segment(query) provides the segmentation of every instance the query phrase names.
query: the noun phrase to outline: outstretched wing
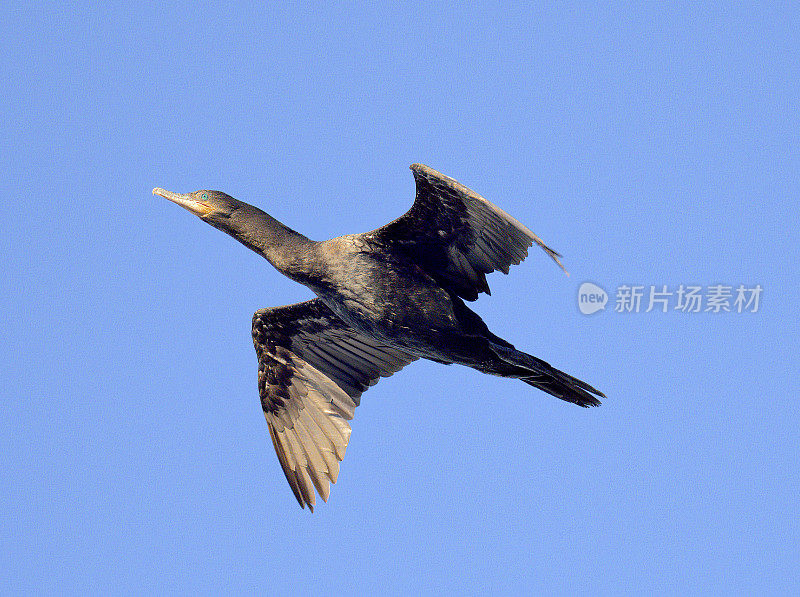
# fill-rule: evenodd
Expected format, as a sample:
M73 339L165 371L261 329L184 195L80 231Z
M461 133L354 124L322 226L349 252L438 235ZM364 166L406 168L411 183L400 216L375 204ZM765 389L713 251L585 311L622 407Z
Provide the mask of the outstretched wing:
M335 483L351 432L349 423L362 394L381 377L389 376L416 359L401 351L382 344L357 332L349 327L319 300L315 299L298 304L257 311L253 317L252 335L259 362L258 384L262 406L277 455L290 486L301 506L308 505L312 511L315 503L314 486L322 499L327 501L331 481Z
M416 181L416 197L413 206L407 213L388 224L368 234L382 242L393 245L445 287L467 300L476 300L480 292L491 293L484 274L499 270L507 274L510 266L520 263L527 255L527 249L536 242L563 270L559 254L544 244L542 240L521 223L473 191L454 180L424 165L414 163L411 167Z

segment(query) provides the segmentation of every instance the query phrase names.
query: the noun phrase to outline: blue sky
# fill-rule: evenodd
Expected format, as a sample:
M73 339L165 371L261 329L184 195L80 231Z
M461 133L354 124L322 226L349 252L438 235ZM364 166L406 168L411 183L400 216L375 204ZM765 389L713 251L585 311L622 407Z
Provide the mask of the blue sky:
M9 591L102 592L418 593L680 593L798 591L798 288L798 10L788 4L685 3L439 6L268 6L191 4L154 9L140 2L102 6L3 3L2 139L4 362L2 575ZM473 305L497 335L602 389L609 397L601 409L578 409L516 381L485 376L466 368L417 363L365 393L338 483L313 515L297 507L273 451L256 392L256 362L249 333L253 310L309 299L309 291L281 276L255 254L149 191L156 185L177 191L216 188L258 206L315 240L372 229L403 213L414 199L410 163L423 162L463 182L519 219L564 255L568 278L540 252L490 283L494 294ZM763 287L758 312L614 311L619 286L717 286ZM589 280L609 293L607 309L587 317L578 310L578 286Z

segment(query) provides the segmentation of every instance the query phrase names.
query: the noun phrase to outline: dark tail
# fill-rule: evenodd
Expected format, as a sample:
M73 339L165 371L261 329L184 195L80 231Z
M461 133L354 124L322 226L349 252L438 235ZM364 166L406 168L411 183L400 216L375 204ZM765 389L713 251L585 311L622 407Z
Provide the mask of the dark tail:
M492 341L491 349L501 360L514 367L508 371L508 376L517 378L558 398L583 407L598 406L602 403L596 396L605 398L604 394L590 385L555 368L542 360L515 349L496 344Z

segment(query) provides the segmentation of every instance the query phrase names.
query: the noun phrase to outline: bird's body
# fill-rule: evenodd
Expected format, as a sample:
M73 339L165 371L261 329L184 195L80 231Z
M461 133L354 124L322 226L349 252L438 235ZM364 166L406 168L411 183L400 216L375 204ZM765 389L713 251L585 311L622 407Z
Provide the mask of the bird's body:
M440 346L429 337L462 332L460 323L456 317L453 301L459 299L450 295L419 267L404 261L386 248L356 235L352 235L321 242L319 247L321 254L337 256L336 267L331 267L321 279L307 284L327 307L351 327L373 338L384 341L419 357L434 359Z
M179 195L158 189L153 191L175 201L268 259L279 271L310 288L319 298L294 305L256 311L253 320L253 339L259 359L259 392L275 448L287 478L301 506L315 504L313 486L327 501L330 480L335 482L350 432L348 421L367 387L420 357L446 364L461 364L491 374L520 379L562 399L583 406L599 405L600 391L515 348L511 344L491 333L480 317L467 307L463 300L475 300L480 292L490 292L484 275L520 262L533 242L540 245L560 266L558 255L519 222L469 189L425 166L412 165L417 183L417 198L409 213L372 232L347 235L320 242L309 240L256 208L216 191L199 191L190 195Z

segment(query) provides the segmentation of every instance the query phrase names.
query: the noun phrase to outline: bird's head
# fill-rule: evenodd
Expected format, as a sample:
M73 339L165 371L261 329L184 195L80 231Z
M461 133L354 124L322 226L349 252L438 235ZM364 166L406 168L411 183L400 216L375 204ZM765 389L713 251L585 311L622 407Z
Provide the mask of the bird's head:
M248 247L264 256L280 269L283 264L280 256L275 253L276 247L285 244L291 243L295 246L308 239L291 230L256 207L232 197L221 191L201 190L186 194L175 193L156 187L152 192L179 205L214 227L232 236ZM296 237L289 241L289 236Z
M200 190L186 194L174 193L161 188L154 188L153 194L161 196L177 204L196 215L209 224L225 232L246 243L248 233L258 229L258 224L265 215L262 211L255 207L232 197L221 191L207 190Z
M247 205L220 191L206 190L200 190L186 194L174 193L161 188L154 188L152 194L161 196L179 205L213 225L217 222L222 223L230 219L236 211Z

